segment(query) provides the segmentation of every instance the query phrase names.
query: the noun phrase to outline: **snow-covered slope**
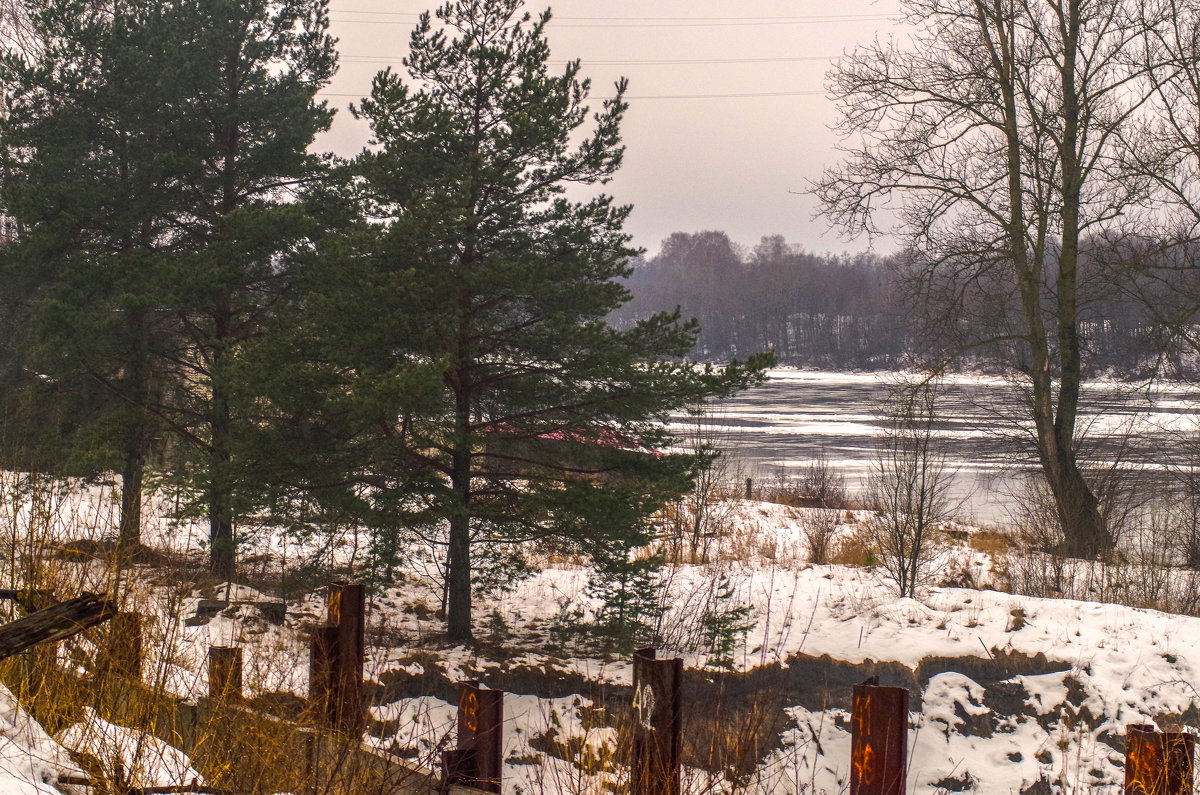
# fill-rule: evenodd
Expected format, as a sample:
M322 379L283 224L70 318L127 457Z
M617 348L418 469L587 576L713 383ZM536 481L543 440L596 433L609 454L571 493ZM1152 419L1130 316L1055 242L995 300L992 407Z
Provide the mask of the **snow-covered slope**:
M734 501L723 510L727 533L713 563L669 568L662 651L685 658L688 792L841 793L848 783L850 687L871 675L912 690L910 790L1033 793L1117 792L1121 787L1124 725L1197 726L1200 700L1192 685L1200 665L1200 619L1096 601L1039 598L985 589L929 586L917 599L898 599L878 568L807 565L800 510L765 503ZM470 647L446 644L436 612L440 594L427 578L426 559L414 550L402 584L371 597L367 672L373 719L371 741L431 765L454 739L454 682L475 678L506 691L505 792L511 794L596 792L624 775L612 755L630 695L631 666L625 656L600 653L560 630L589 611L586 568L547 561L534 577L476 604L478 642ZM243 586L230 593L213 584L202 588L147 567L131 580L130 598L153 620L145 674L185 697L205 693L205 655L210 645L240 645L245 650L247 695L282 692L305 696L309 630L324 618L321 589L290 593L282 624L254 604L281 598ZM697 641L697 620L720 581L732 586L731 604L751 606L750 628L732 658L732 671L721 670ZM970 529L956 528L954 545L942 552L933 579L1000 585L1005 562L969 545ZM151 520L149 528L157 543L183 553L197 550L197 529ZM266 534L259 551L265 570L306 551ZM709 753L721 725L738 728L717 739L731 746L746 740L752 747ZM229 608L202 614L201 601L233 597ZM330 560L343 566L359 553L351 546L335 549ZM90 516L104 516L105 506L88 497ZM852 533L862 516L851 513L842 533Z

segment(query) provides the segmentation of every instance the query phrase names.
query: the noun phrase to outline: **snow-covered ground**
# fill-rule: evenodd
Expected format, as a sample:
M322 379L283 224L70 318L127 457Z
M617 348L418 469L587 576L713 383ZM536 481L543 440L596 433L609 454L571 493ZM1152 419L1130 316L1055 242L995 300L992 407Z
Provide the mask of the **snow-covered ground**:
M1072 793L1120 791L1125 724L1198 725L1200 699L1193 686L1200 663L1200 619L1096 601L1038 598L1001 592L1010 565L1001 546L970 543L975 531L960 527L938 558L928 586L918 599L898 599L880 568L807 564L800 509L738 500L724 506L726 536L719 541L715 563L672 566L667 575L662 653L682 656L686 666L686 792L837 793L849 788L849 686L871 675L912 689L909 791ZM563 624L589 612L586 568L557 564L476 605L477 644L447 644L435 612L439 595L415 555L403 583L370 597L367 674L373 721L369 741L430 765L454 739L453 683L474 678L505 691L505 793L598 793L624 775L613 756L631 681L631 665L625 656L600 653L562 634ZM282 624L254 604L280 598L247 586L196 585L156 567L143 567L124 584L129 599L149 616L146 679L187 698L207 692L205 656L210 645L243 646L247 695L307 692L308 631L325 618L320 588L289 594ZM106 741L124 758L132 741L94 715L51 740L0 691L0 778L0 792L54 793L56 777L76 769L61 746L83 751ZM698 644L697 619L721 581L733 587L730 604L750 606L749 626L726 671ZM115 518L109 495L92 488L56 507L77 517L41 531L66 538L86 527L109 533ZM199 550L196 528L152 518L147 527L151 543L186 555ZM151 779L181 785L199 775L169 749L155 748ZM102 565L73 563L79 582L104 587ZM299 558L305 551L268 536L259 545L278 557ZM214 615L200 612L202 598L234 602ZM359 553L346 545L333 551L333 561L344 565ZM7 526L25 533L30 521L9 509ZM862 513L846 513L841 533L852 536ZM978 588L938 586L948 580L973 582ZM126 769L145 766L130 756Z
M87 788L61 782L90 778L72 757L72 753L89 755L109 776L120 766L126 785L137 788L203 786L204 778L193 769L187 756L158 739L138 730L116 726L100 718L90 709L85 710L84 719L52 737L23 709L10 691L0 684L0 793L7 795L51 795L64 792L86 792Z

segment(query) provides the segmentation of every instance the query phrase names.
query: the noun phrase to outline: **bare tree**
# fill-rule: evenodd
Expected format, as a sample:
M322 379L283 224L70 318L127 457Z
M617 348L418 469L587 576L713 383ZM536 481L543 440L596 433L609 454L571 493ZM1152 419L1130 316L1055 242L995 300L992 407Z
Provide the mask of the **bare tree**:
M667 513L672 520L667 523L666 534L674 559L708 563L716 540L728 530L735 506L726 497L729 486L739 480L742 470L739 452L725 429L726 418L709 403L690 407L681 423L680 446L701 462L696 471L693 489L676 499Z
M1084 288L1100 269L1089 253L1088 240L1123 241L1141 234L1154 214L1152 178L1126 166L1127 154L1140 148L1155 102L1153 73L1161 66L1146 47L1146 34L1168 23L1171 3L1148 0L905 0L912 45L876 41L843 58L830 74L830 85L841 107L846 159L812 187L830 218L851 233L900 233L907 247L907 276L930 339L942 342L935 368L967 353L989 356L1020 376L1036 453L1071 555L1094 558L1114 545L1093 489L1077 459L1077 427L1087 340L1081 330L1088 295Z
M29 11L31 4L17 0L0 0L0 50L6 53L31 54L36 48L37 42L29 20Z
M880 439L873 471L867 485L867 502L877 512L867 525L871 541L887 573L895 581L900 597L914 597L926 577L937 549L934 534L939 525L951 519L958 505L950 493L952 471L948 465L946 451L938 428L937 380L923 380L912 383L898 383L892 386L884 411L884 431Z
M1140 246L1119 248L1114 257L1122 267L1131 259L1140 264L1131 292L1144 306L1156 324L1157 342L1177 365L1180 351L1200 352L1200 178L1200 5L1192 0L1145 0L1141 28L1144 44L1137 51L1151 80L1155 113L1145 124L1144 133L1124 152L1124 168L1152 184L1158 208L1154 226Z

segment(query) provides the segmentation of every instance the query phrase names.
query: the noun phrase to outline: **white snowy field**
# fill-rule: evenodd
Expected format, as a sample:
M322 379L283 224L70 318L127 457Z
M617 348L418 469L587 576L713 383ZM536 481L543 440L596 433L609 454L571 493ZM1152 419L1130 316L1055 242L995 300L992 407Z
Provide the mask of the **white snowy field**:
M737 500L724 505L725 529L714 563L671 566L667 572L662 654L682 656L686 667L686 792L839 793L848 788L850 686L875 672L887 683L911 687L909 791L1071 793L1120 791L1124 727L1131 723L1197 726L1200 697L1194 687L1200 663L1200 619L1098 601L1039 598L1004 592L1020 562L1015 554L971 528L956 527L918 599L898 599L880 567L809 564L801 525L804 509ZM573 565L548 565L510 590L481 599L475 607L477 644L447 644L435 611L440 596L415 549L402 583L373 595L368 607L368 675L373 723L368 740L430 765L453 743L453 683L474 678L505 691L505 792L510 794L599 792L620 782L625 772L612 759L631 676L629 660L559 636L576 609L588 616L587 569ZM210 645L241 645L245 654L247 695L307 692L308 632L324 618L323 591L314 586L287 594L287 617L278 625L252 603L280 599L264 587L224 586L175 570L141 566L120 585L127 601L148 616L146 680L186 698L207 693L205 656ZM100 489L85 489L40 513L9 500L0 512L0 552L15 562L32 531L63 541L86 533L107 536L116 524L112 497ZM698 642L697 621L722 580L733 587L730 603L750 607L747 632L734 652L731 672L720 670ZM60 761L15 769L20 783L0 792L69 792L56 784L54 770L69 771L58 744L75 748L117 736L118 727L90 721L43 743L31 757ZM150 544L186 555L200 553L198 528L152 517L146 528ZM106 590L110 576L102 564L59 561L49 544L43 558L70 587ZM248 556L259 575L311 551L266 534ZM186 784L196 774L188 762L161 748L148 775L157 783ZM7 775L5 743L25 742L15 706L0 700L0 776ZM349 541L333 549L328 560L345 567L362 554ZM1092 570L1097 596L1113 593L1119 573ZM725 713L739 728L724 739L740 747L711 750ZM233 600L216 615L198 615L202 598ZM841 536L852 539L864 513L844 513ZM1081 569L1075 593L1087 593ZM4 585L21 569L9 565Z

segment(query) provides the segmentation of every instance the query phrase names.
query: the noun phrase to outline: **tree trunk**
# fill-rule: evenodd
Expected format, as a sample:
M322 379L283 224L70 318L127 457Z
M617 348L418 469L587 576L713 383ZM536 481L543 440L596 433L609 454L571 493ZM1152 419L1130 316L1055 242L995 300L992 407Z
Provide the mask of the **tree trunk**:
M447 598L448 636L455 640L469 640L473 637L472 626L470 540L470 450L455 449L453 460L452 487L454 505L449 520L450 529L447 574Z
M210 526L210 570L223 581L232 582L236 576L236 548L233 525L233 498L229 469L232 458L230 447L231 419L229 400L220 371L220 355L214 356L210 411L210 427L211 437L207 463L209 488L208 503Z
M1060 71L1062 85L1064 129L1059 151L1062 175L1062 242L1056 286L1059 355L1061 369L1057 411L1054 423L1055 451L1054 472L1048 472L1064 539L1064 553L1071 556L1093 559L1110 550L1112 542L1095 497L1078 465L1074 438L1082 383L1082 356L1079 329L1078 289L1078 266L1083 174L1079 151L1081 101L1076 80L1076 67L1081 25L1079 2L1067 3L1060 22L1063 41L1063 55Z
M141 545L140 532L142 513L142 496L144 477L144 458L139 439L135 445L131 445L125 452L122 474L121 508L118 541L119 548L127 550Z
M210 497L210 571L224 582L233 582L236 577L236 567L235 544L232 520L229 515L228 504L228 492L219 493L214 490Z
M1073 456L1068 460L1060 461L1057 476L1048 475L1063 536L1063 548L1060 552L1066 556L1086 559L1095 559L1110 551L1113 545L1112 539L1099 508L1098 500L1088 485Z
M450 548L446 570L446 598L448 602L446 632L452 640L472 640L470 624L470 400L461 388L456 398L455 435L455 449L451 464L450 485L454 502L450 514ZM460 373L460 379L464 379L464 373Z
M452 640L472 640L471 575L469 553L469 523L466 516L455 516L450 519L450 566L448 570L448 607L447 614L448 620L447 633Z
M151 369L149 359L149 336L145 314L142 310L134 309L126 313L126 324L134 345L128 370L126 387L130 405L124 406L124 440L121 476L121 508L118 536L118 547L124 550L141 545L140 534L147 436L145 411L151 400Z

